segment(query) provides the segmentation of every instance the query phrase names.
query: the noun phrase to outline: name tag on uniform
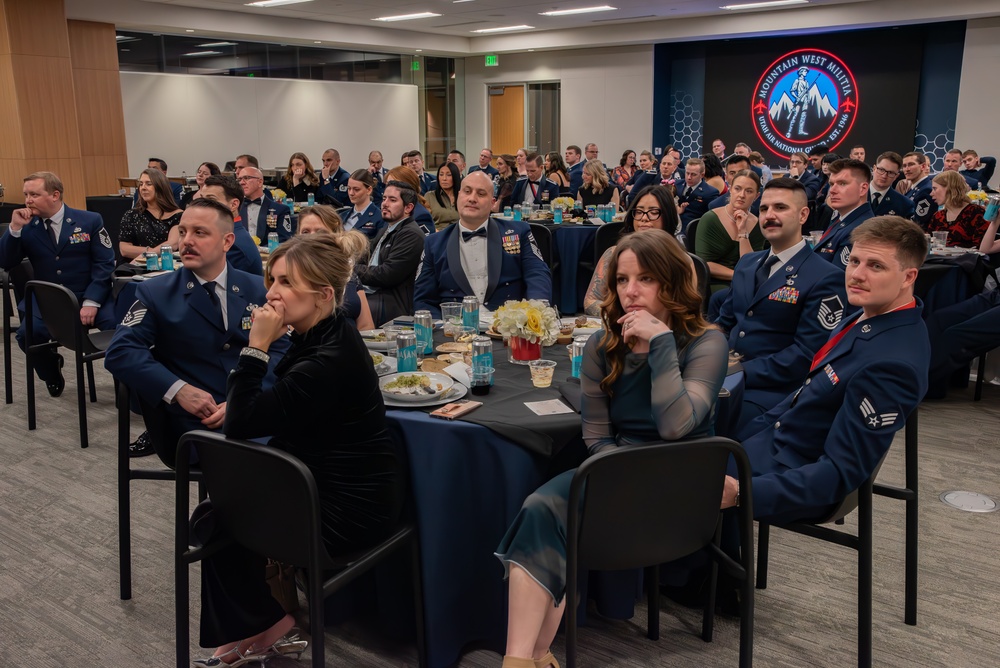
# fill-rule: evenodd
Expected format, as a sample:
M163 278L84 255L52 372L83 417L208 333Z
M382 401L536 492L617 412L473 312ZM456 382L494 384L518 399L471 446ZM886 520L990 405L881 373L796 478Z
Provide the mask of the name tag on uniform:
M798 289L792 287L784 286L768 295L768 299L779 302L793 304L797 303L800 294Z
M69 244L76 244L88 242L90 241L90 234L81 232L72 234L69 238Z
M520 246L520 239L519 235L511 230L502 236L502 244L503 250L509 254L516 255L520 254L521 251Z

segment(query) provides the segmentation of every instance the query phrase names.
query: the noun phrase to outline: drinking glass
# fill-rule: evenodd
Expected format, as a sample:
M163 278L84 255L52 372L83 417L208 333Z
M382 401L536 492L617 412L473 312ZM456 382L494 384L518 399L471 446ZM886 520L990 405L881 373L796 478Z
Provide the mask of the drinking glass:
M556 361L540 359L530 361L529 365L533 387L542 388L550 387L553 379Z

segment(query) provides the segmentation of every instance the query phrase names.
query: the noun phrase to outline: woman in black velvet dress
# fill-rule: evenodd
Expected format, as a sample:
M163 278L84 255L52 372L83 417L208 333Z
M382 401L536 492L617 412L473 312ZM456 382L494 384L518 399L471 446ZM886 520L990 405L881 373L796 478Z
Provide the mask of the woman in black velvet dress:
M351 273L350 252L336 235L318 234L291 238L270 255L266 275L268 304L254 310L249 342L228 382L227 407L224 431L228 437L250 439L271 436L269 443L297 457L313 472L319 495L323 539L329 554L336 555L366 548L385 538L396 526L402 510L406 479L404 459L391 439L385 422L385 410L371 358L353 322L338 309ZM264 559L236 546L206 561L203 572L201 645L218 647L215 657L229 664L260 653L282 654L290 641L284 637L294 622L271 597L263 578ZM276 382L269 390L262 390L270 346L291 328L292 346L275 368Z

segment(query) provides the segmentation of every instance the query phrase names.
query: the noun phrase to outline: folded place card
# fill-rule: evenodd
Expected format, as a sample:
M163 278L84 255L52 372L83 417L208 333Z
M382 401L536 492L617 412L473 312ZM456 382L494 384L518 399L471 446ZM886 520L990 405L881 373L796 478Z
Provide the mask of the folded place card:
M562 414L569 413L575 413L574 410L558 399L532 402L525 402L525 406L527 407L537 415L541 416Z

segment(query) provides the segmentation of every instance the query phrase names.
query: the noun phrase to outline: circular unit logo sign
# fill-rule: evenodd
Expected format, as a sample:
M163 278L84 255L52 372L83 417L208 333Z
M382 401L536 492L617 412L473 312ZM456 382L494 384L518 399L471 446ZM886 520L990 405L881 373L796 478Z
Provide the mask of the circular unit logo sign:
M752 116L755 130L759 138L774 153L786 159L796 151L808 152L813 147L824 143L831 150L845 139L856 120L858 108L858 92L854 76L841 59L831 53L817 49L800 49L786 54L772 63L762 74L755 87L752 102Z

